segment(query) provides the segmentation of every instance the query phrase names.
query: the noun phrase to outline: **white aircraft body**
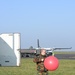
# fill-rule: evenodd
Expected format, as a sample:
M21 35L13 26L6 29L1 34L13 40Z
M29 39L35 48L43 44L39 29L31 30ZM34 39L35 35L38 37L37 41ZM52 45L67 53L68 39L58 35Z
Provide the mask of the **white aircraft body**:
M63 50L68 49L72 49L72 47L68 48L41 48L39 44L39 39L37 39L37 43L38 47L34 49L38 50L41 49L45 49L48 55L49 53L53 55L54 55L54 52L52 51L57 50Z

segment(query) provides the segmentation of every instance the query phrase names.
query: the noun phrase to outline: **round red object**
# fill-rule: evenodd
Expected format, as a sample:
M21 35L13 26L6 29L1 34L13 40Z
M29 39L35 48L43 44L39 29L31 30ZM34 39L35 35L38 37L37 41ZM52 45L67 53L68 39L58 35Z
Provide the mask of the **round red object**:
M49 70L49 71L53 71L57 69L59 65L59 63L58 59L54 56L50 56L46 58L44 62L44 64L45 68Z

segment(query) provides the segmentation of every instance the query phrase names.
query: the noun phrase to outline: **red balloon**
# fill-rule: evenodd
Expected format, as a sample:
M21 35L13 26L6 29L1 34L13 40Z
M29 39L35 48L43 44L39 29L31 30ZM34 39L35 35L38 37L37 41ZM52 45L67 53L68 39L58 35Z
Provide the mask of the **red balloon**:
M49 70L49 71L53 71L57 69L59 65L59 62L57 58L53 56L50 56L45 59L44 64L45 68Z

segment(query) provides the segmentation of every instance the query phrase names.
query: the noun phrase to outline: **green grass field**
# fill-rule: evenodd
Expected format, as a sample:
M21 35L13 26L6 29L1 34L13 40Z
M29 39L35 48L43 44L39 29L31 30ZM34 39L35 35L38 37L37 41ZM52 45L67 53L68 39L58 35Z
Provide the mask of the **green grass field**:
M0 75L36 75L36 71L37 73L36 69L36 65L37 64L33 63L33 59L31 58L22 58L21 61L21 66L19 67L0 67ZM75 60L59 60L59 66L57 70L55 71L49 71L49 75L75 75Z
M54 54L75 54L75 51L55 51Z

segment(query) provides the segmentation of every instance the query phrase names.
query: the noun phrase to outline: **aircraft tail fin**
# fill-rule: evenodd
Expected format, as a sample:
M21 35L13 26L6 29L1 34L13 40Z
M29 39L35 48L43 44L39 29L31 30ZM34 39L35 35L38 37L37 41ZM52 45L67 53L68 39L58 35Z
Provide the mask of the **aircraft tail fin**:
M37 47L40 48L39 41L39 39L37 39Z

